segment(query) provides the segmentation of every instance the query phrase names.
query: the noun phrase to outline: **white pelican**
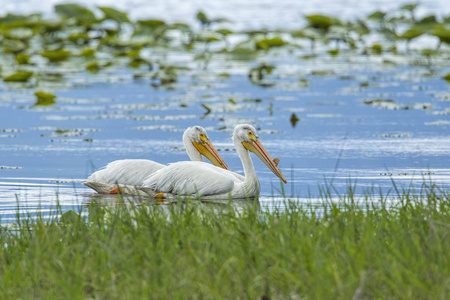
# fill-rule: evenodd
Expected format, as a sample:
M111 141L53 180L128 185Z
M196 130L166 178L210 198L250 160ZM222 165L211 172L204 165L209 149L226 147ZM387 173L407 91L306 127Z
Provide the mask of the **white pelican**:
M156 196L162 196L161 193L168 193L169 197L174 195L185 196L197 196L207 199L226 199L230 197L234 199L239 199L257 196L260 190L260 184L250 156L248 151L255 153L267 166L276 175L287 184L287 182L279 168L277 167L278 159L273 160L267 152L260 141L254 127L250 125L244 124L238 126L234 129L232 138L236 149L244 168L244 176L235 173L231 171L219 168L203 162L197 162L173 163L166 167L155 172L145 179L141 190L146 190L151 189L153 193L160 193Z
M119 186L129 186L133 187L142 186L144 179L153 173L167 166L151 160L139 159L125 159L123 160L117 160L110 163L102 169L91 174L83 184L95 190L99 193L107 193ZM188 155L191 160L203 162L202 154L216 166L227 169L229 169L210 141L204 128L200 126L195 126L187 128L183 135L183 141ZM178 162L182 165L187 162Z

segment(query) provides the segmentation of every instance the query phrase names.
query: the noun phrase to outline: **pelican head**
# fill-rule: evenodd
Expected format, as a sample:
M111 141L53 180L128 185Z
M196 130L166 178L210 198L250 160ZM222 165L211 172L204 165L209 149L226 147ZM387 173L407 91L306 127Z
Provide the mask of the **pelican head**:
M236 127L233 132L233 140L241 143L245 149L254 153L265 163L267 167L285 183L287 182L283 175L281 171L277 166L279 160L277 159L273 160L264 147L260 141L257 133L255 128L251 125L245 124L241 124Z
M197 149L200 154L204 156L212 162L215 166L223 168L229 170L228 166L226 164L219 154L210 141L205 129L200 126L192 126L185 131L183 135L183 141L185 141L185 144L190 143ZM192 155L188 152L189 156Z

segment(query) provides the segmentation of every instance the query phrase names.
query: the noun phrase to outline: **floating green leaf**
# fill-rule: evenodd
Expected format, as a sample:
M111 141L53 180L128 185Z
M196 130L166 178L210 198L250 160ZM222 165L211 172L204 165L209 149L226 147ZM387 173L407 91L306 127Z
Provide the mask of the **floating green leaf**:
M220 36L212 32L201 32L203 33L195 36L195 41L199 42L203 42L207 43L217 41L221 41Z
M217 32L215 33L218 33L225 36L229 35L233 33L234 32L228 29L220 29L215 31Z
M218 79L222 79L222 80L230 78L230 74L226 72L222 72L218 74L217 77Z
M408 3L410 4L405 4L401 6L400 7L401 10L410 11L412 12L413 11L417 8L418 4L419 3Z
M425 28L422 26L414 26L412 27L402 34L397 37L401 39L411 40L420 36L426 32Z
M333 56L337 56L339 53L339 49L331 49L327 51L329 52L328 53Z
M196 16L196 19L203 25L208 25L210 23L210 19L208 18L204 12L200 11L199 11Z
M130 22L130 21L126 13L113 8L107 7L99 7L101 6L97 7L104 13L105 17L105 19L110 19L115 21L119 23L126 23Z
M442 24L439 24L435 26L432 32L432 34L438 37L440 41L446 43L450 44L450 28L449 28Z
M101 69L102 68L97 60L92 62L88 63L85 68L85 69L91 73L98 73Z
M196 14L196 19L200 22L203 27L207 27L213 23L218 23L227 22L228 20L224 18L222 18L210 19L204 12L200 11Z
M430 15L423 18L415 23L417 25L433 25L438 23L438 22L435 15Z
M167 24L164 21L155 19L150 19L148 20L139 20L136 22L140 25L147 27L155 28Z
M381 22L385 19L386 15L386 13L379 11L377 11L372 13L366 18L369 20L371 20Z
M306 87L310 85L311 83L308 79L304 78L299 78L297 82L299 86L304 87Z
M375 44L369 49L373 52L371 53L377 54L381 54L383 50L383 48L381 44Z
M34 104L37 106L45 106L52 105L56 103L55 98L56 100L57 96L51 93L46 92L42 91L37 91L33 94L36 96L37 100L38 101Z
M33 72L25 71L19 71L15 73L8 76L3 79L6 82L25 82L29 80L33 75Z
M92 48L84 48L81 53L80 55L86 58L94 58L95 56L95 50Z
M17 63L20 65L22 65L29 64L30 62L30 56L22 53L18 53L20 54L17 54L15 58Z
M18 15L9 13L5 16L0 18L0 24L12 23L20 21L27 21L29 17L29 16L22 15Z
M323 32L321 32L317 29L313 28L305 28L305 29L293 31L291 33L292 37L297 38L305 38L309 39L313 41L320 39L323 35Z
M316 15L311 15L305 16L309 24L309 26L314 28L321 29L326 31L334 24L340 24L341 22L340 20L335 18L324 15L314 14Z
M360 87L369 87L370 83L367 81L362 82L360 83Z
M77 44L86 44L90 39L89 35L86 33L76 33L69 35L67 38L67 40L73 42Z
M275 37L273 38L268 38L261 40L260 40L255 43L256 49L268 50L273 47L281 47L287 44L289 44L288 43L279 37Z
M69 58L72 53L70 51L62 49L58 50L51 50L40 53L42 54L40 55L48 59L49 59L50 62L59 62L67 60L67 58Z
M448 73L442 78L445 80L449 83L450 83L450 73Z
M66 18L75 18L79 20L90 22L95 21L96 19L94 13L88 9L84 7L77 4L61 4L55 6L55 12L59 15Z

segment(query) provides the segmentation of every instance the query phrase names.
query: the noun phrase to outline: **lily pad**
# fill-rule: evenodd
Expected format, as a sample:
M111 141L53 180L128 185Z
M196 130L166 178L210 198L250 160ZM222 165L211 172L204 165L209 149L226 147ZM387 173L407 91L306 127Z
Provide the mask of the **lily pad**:
M46 92L42 91L37 91L33 94L37 97L37 100L35 104L33 105L38 106L47 106L52 105L56 103L55 98L56 100L57 96L51 93Z
M25 71L19 71L15 73L8 76L3 79L6 82L26 82L33 76L33 72Z
M80 20L89 22L97 20L93 12L86 8L80 5L76 4L61 4L55 6L55 12L59 15L66 18L75 18L79 20Z
M255 43L256 49L269 50L270 48L277 47L281 47L287 44L289 44L288 43L279 37L276 37L272 38L265 38L267 39L260 40Z
M432 34L439 38L440 41L446 43L450 44L450 29L445 26L441 24L439 24L435 26L432 32Z
M384 20L386 16L386 14L385 12L377 11L372 13L366 18L369 20L376 21L380 22Z
M105 19L110 19L115 21L119 23L126 23L130 22L130 21L126 13L109 7L103 7L99 6L98 8L104 13L105 17Z
M341 21L335 18L324 15L316 14L315 15L311 15L305 16L310 26L314 28L321 29L327 31L333 24L337 24L341 23Z
M20 65L22 65L29 64L30 62L30 56L22 53L18 53L20 54L17 54L15 58L17 63Z
M86 58L94 58L95 56L95 50L92 48L87 48L83 49L80 55Z
M137 23L142 26L153 28L157 28L158 27L167 24L164 21L155 19L150 19L146 20L138 20Z
M450 83L450 73L448 73L442 78L445 80L449 83Z
M215 31L217 32L215 33L218 33L225 36L232 34L233 34L233 31L232 31L228 29L220 29Z
M209 19L204 12L200 11L199 11L196 16L196 19L201 22L199 23L206 24L210 23L210 20Z
M418 37L422 35L427 32L423 26L414 26L412 27L398 37L398 38L402 39L411 40Z
M49 59L50 62L59 62L67 60L67 58L69 58L72 53L70 51L62 49L58 50L51 50L40 53L42 54L40 55L48 59Z

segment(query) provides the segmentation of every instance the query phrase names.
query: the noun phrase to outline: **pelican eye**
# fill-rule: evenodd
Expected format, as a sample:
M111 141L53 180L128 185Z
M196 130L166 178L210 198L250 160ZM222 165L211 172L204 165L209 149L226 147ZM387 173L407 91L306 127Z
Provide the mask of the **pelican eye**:
M207 138L205 134L204 133L200 133L199 135L201 140L204 142L206 142Z

